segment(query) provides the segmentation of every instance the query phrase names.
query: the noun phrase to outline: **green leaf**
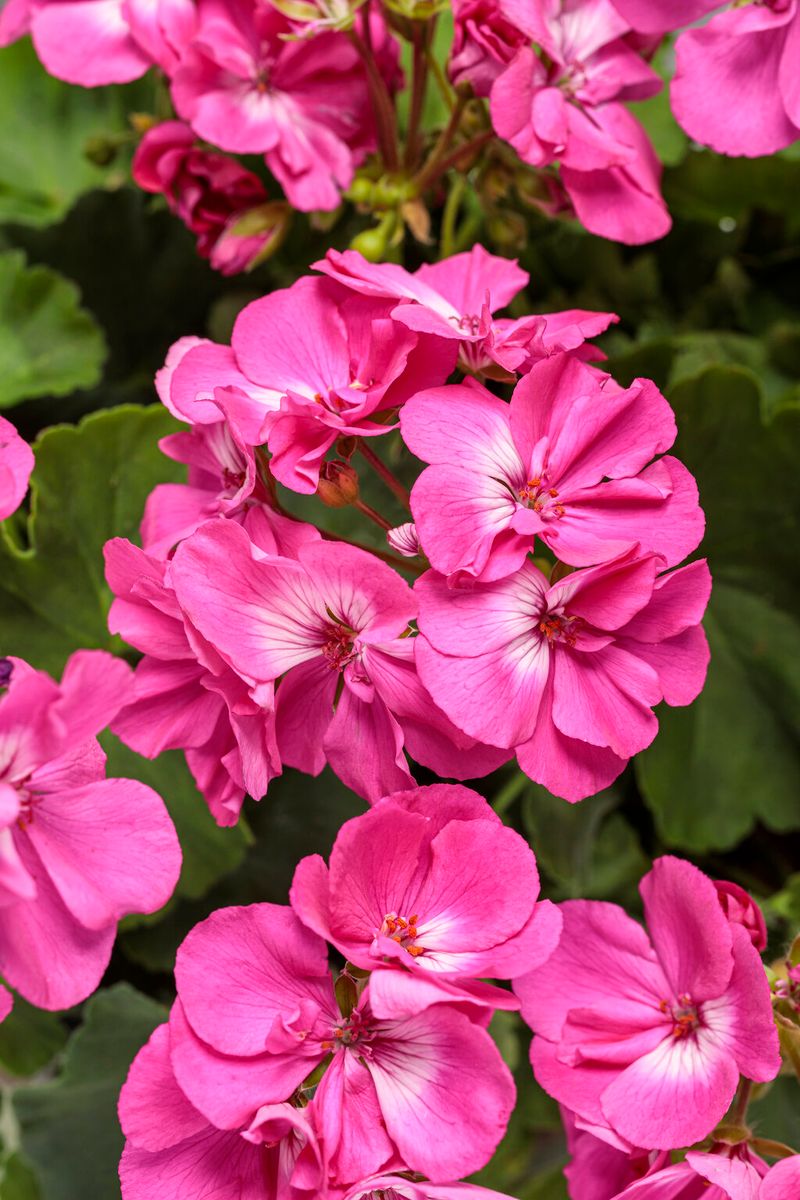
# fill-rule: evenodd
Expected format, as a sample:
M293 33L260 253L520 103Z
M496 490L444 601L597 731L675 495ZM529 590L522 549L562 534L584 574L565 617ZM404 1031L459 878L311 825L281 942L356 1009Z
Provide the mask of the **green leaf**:
M111 597L104 580L102 551L105 541L114 536L135 538L147 495L158 482L180 478L181 468L160 453L157 439L177 429L177 423L161 405L146 407L126 406L93 414L76 427L61 426L45 431L34 446L36 465L32 478L32 505L27 527L28 546L19 545L13 521L0 525L0 652L20 655L37 667L58 674L69 655L79 647L114 648L105 620Z
M12 1075L21 1076L30 1076L46 1066L67 1041L67 1029L57 1015L34 1007L17 995L11 1014L0 1025L0 1066Z
M800 408L783 408L767 425L761 420L762 399L756 378L744 369L717 367L682 383L671 393L680 431L676 452L697 476L708 525L704 546L715 582L706 622L712 658L705 690L689 709L659 709L660 733L651 747L636 759L637 776L663 839L671 845L697 851L729 849L759 822L781 832L800 826L796 795L800 794L800 756L796 732L800 725L800 685L795 666L800 657L800 627L794 617L800 574L796 552L800 514Z
M146 100L142 84L127 88L109 87L88 89L64 83L48 75L37 59L31 43L25 40L0 50L0 110L14 116L0 128L0 220L41 226L62 219L80 193L101 186L120 186L128 175L124 164L114 163L109 167L98 167L88 160L85 151L90 139L117 139L128 131L127 110L138 107L136 99Z
M197 789L182 754L177 751L165 752L151 762L131 750L107 730L100 739L108 757L107 774L111 777L133 778L146 783L163 797L177 830L183 855L183 865L175 894L191 899L200 898L220 879L231 872L242 862L250 840L247 829L243 822L232 828L220 828L215 822L202 796ZM125 928L132 928L131 922L156 923L158 914L151 918L130 918Z
M36 1171L43 1200L111 1200L119 1195L117 1167L123 1143L116 1112L118 1094L135 1054L166 1016L166 1009L122 982L109 989L95 994L84 1007L84 1025L71 1037L60 1076L53 1082L16 1089L11 1099L19 1125L21 1151Z
M79 388L92 386L98 382L106 352L103 335L91 316L79 307L80 294L73 284L43 265L26 268L24 254L12 250L0 256L0 408L7 408L24 399L46 395L62 395Z
M0 1195L3 1200L41 1200L41 1195L33 1173L17 1153L13 1153L5 1155L0 1154Z

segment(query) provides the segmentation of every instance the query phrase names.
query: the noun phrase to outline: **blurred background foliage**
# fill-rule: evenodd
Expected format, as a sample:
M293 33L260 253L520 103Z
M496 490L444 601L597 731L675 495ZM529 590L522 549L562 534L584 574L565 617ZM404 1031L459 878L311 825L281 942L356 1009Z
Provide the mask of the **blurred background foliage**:
M665 165L664 186L674 230L659 243L633 250L592 237L574 223L549 221L527 202L504 156L462 184L460 239L519 259L532 278L514 313L577 307L616 311L622 320L601 342L619 382L649 375L665 391L677 412L680 456L697 476L709 526L704 546L716 584L707 624L713 654L707 689L690 709L662 710L660 736L609 791L571 808L510 768L476 784L508 822L529 837L538 857L546 896L608 898L638 913L637 882L656 853L685 853L713 876L737 880L763 902L776 956L800 923L800 656L798 528L800 481L800 159L798 148L766 160L729 160L688 145L663 96L636 106ZM0 647L56 674L78 646L127 650L108 634L101 548L108 536L135 536L145 497L157 482L180 478L180 469L160 454L156 441L176 424L155 401L152 379L172 341L187 333L227 340L236 313L253 297L293 282L330 244L345 248L366 222L350 209L322 228L299 218L279 255L250 275L223 280L196 256L192 238L167 211L129 185L129 113L158 106L155 82L85 91L47 77L26 42L0 51L0 110L15 116L0 127L0 405L34 446L37 460L29 505L0 527ZM179 830L186 860L177 893L164 912L124 922L103 989L78 1010L53 1016L19 1002L0 1030L0 1197L12 1200L119 1200L116 1166L121 1144L114 1102L131 1060L172 999L171 970L177 945L191 926L221 904L286 900L294 865L305 853L327 852L341 823L364 808L328 771L315 780L289 770L235 830L215 827L178 753L147 763L108 734L109 773L142 778L163 794ZM507 1138L478 1181L526 1200L559 1200L566 1195L561 1170L565 1157L557 1108L535 1085L527 1062L527 1037L517 1018L501 1012L491 1027L518 1080L519 1102ZM752 1114L770 1133L800 1150L800 1115L781 1078L760 1096ZM312 497L302 513L337 531L352 529L354 512L322 510ZM392 442L393 467L410 481L415 466L399 441ZM390 516L403 519L380 492L374 500ZM414 268L426 253L416 246L405 261Z

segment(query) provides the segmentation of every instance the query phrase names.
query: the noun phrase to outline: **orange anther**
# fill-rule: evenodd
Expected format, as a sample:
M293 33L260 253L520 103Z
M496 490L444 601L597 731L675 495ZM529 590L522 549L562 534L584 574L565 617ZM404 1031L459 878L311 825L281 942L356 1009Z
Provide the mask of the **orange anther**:
M413 914L409 919L409 923L412 925L416 925L419 919L418 914Z
M550 488L548 492L549 496L553 498L557 497L559 493L556 489L555 489Z
M425 951L424 947L414 945L407 947L408 953L413 957L418 957L423 955Z

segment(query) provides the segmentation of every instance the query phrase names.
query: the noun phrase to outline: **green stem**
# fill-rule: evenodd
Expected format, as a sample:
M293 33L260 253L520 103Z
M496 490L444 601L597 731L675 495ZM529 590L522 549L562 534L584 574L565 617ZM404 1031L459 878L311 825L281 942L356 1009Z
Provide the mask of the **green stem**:
M449 118L447 125L441 133L427 161L415 178L418 193L422 193L437 174L440 163L447 154L457 133L468 99L464 95L459 95Z
M448 258L455 253L456 235L456 222L460 208L461 202L466 186L466 178L462 175L458 175L454 179L449 189L443 212L440 239L440 259Z
M359 443L359 449L362 455L376 473L405 507L409 508L410 493L389 468L366 443L364 438Z
M359 499L352 504L357 510L384 530L387 531L392 528L391 524L387 521L374 509L363 501Z
M427 52L428 64L441 94L448 108L451 110L455 107L455 94L452 88L441 64L433 51L432 46L429 45Z
M413 53L412 86L404 163L406 170L412 170L418 160L420 139L420 124L427 90L429 63L427 49L431 32L431 23L422 27L416 22L413 27Z
M497 815L501 815L507 811L529 783L529 778L522 771L517 771L498 793L492 803L492 807Z
M474 153L488 143L495 136L493 130L485 130L485 131L458 147L442 160L435 164L425 180L425 187L429 187L436 182L450 169L457 166L463 156Z
M753 1088L753 1082L743 1077L742 1076L728 1123L735 1125L744 1125L746 1120L747 1111Z
M389 172L396 172L399 168L399 160L397 144L396 119L394 104L376 62L369 31L368 3L364 6L365 17L363 25L365 35L363 39L354 27L347 35L364 63L375 114L379 141L384 164Z

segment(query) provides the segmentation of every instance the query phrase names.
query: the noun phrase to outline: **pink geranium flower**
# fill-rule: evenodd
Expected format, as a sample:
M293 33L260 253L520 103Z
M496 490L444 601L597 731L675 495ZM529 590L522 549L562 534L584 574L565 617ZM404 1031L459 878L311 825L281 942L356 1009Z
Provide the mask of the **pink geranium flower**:
M224 150L239 153L263 153L269 169L279 181L293 207L302 210L331 210L340 203L340 191L351 183L355 167L374 143L374 130L365 69L349 38L337 33L322 33L310 40L292 38L292 23L271 5L235 0L198 0L198 30L172 75L172 95L177 111L201 137ZM375 33L385 75L392 84L396 75L396 50L380 21L375 22Z
M187 763L218 824L236 824L246 792L258 800L266 793L269 783L282 769L275 738L274 702L267 688L254 700L246 684L205 642L181 612L172 587L169 565L150 556L124 539L111 539L104 548L107 580L116 597L109 612L109 628L144 654L137 667L129 696L111 724L115 733L137 752L151 759L168 749L184 749ZM261 527L262 543L269 537L269 527ZM275 542L264 542L274 552Z
M476 1170L488 1160L504 1131L514 1100L514 1084L489 1035L455 1007L440 1003L417 1015L395 1020L378 1018L371 1003L370 984L346 979L337 1004L324 941L304 927L289 908L268 904L219 910L191 931L178 952L176 968L178 998L170 1020L171 1062L180 1088L196 1108L218 1128L237 1130L249 1126L262 1106L287 1100L322 1063L328 1064L307 1106L324 1146L332 1177L341 1183L362 1179L375 1171L408 1168L436 1178L453 1178Z
M119 1168L123 1200L203 1200L211 1196L224 1200L264 1200L267 1195L277 1200L312 1200L327 1193L319 1145L308 1112L285 1103L260 1107L249 1126L238 1131L219 1130L194 1108L177 1083L170 1061L170 1027L161 1025L135 1059L119 1098L119 1118L127 1140Z
M539 882L534 855L523 838L503 824L483 798L465 787L440 784L386 797L365 814L345 823L338 835L327 867L319 854L300 860L291 889L291 906L305 924L338 948L349 961L368 971L388 963L400 971L381 970L372 977L373 1004L379 996L381 1015L403 1015L437 1001L466 996L495 1007L508 1007L508 994L484 984L464 988L464 982L485 977L506 978L546 959L559 939L560 923L555 907L547 901L538 902Z
M177 52L191 34L195 18L193 0L9 0L0 13L0 46L8 44L30 32L38 56L49 73L68 82L90 87L113 83L125 83L141 77L155 62L167 71L175 64Z
M576 571L551 584L529 559L517 572L500 581L475 584L471 590L452 590L444 576L428 571L414 586L420 602L418 662L421 677L434 699L460 729L491 744L515 748L521 769L555 794L575 802L608 786L621 772L628 758L651 743L659 725L651 709L662 700L674 705L690 704L702 688L708 661L707 643L699 624L708 600L711 580L705 561L659 576L663 559L633 550L604 565Z
M418 606L413 592L399 575L368 553L343 544L326 542L299 546L297 560L277 556L255 557L246 531L230 522L208 523L178 548L171 568L179 604L191 622L242 679L270 691L279 679L276 708L278 746L283 763L317 775L327 760L346 785L371 800L415 784L402 754L405 746L413 758L444 776L469 778L488 773L508 757L506 752L481 745L459 731L433 703L417 675L415 659L416 640L407 636Z
M432 465L421 474L412 491L411 505L421 543L434 568L444 574L493 581L518 569L538 537L560 560L579 567L610 559L635 544L662 555L669 566L682 561L700 542L704 524L694 479L678 460L670 456L651 461L671 446L677 432L672 409L650 380L636 380L628 390L564 353L539 362L516 386L510 406L473 382L419 393L406 404L400 417L403 439L416 455Z
M19 507L27 491L30 477L34 466L34 455L28 443L20 436L12 423L0 416L0 520L6 519Z
M116 713L130 685L130 669L123 661L101 651L78 651L69 659L60 684L16 658L2 660L4 693L0 699L0 974L30 1002L46 1009L66 1008L86 998L96 987L108 963L119 919L130 913L153 913L170 899L182 863L177 837L161 797L139 781L105 778L105 757L94 737Z
M168 205L197 237L197 251L201 257L209 259L212 267L225 275L245 271L266 255L271 244L283 234L286 217L285 204L269 204L267 192L258 177L231 158L198 147L193 131L181 121L167 121L148 130L137 148L132 167L134 181L146 191L164 196ZM248 215L259 217L259 229L248 236L239 236L236 232Z
M749 935L754 946L760 952L766 949L768 939L765 919L759 906L743 888L730 881L714 881L722 908L729 920L742 925Z
M648 1175L615 1194L613 1200L707 1200L762 1200L771 1193L767 1183L767 1165L750 1152L746 1143L733 1147L721 1144L713 1153L690 1151L683 1162L654 1169ZM787 1190L780 1200L790 1200L790 1194ZM800 1180L799 1174L794 1181Z
M10 992L0 984L0 1023L8 1016L12 1009L13 1005L13 998Z
M448 73L454 87L468 82L477 96L487 97L495 80L526 40L526 35L503 14L499 0L453 0L454 34L448 65Z
M741 1075L759 1082L773 1079L781 1066L769 988L761 961L744 929L726 920L712 882L689 862L663 856L640 883L649 935L618 906L601 902L572 900L560 905L565 927L557 949L544 965L514 982L524 1017L536 1033L531 1052L535 1075L543 1088L594 1127L607 1128L634 1145L662 1149L685 1146L705 1138L726 1113Z
M546 53L541 59L530 46L523 46L495 82L491 92L491 116L496 131L515 148L523 161L540 168L558 162L561 179L584 226L594 233L632 244L654 240L667 233L671 222L659 190L660 167L644 131L620 102L653 96L662 86L660 78L625 39L631 28L609 0L582 0L565 6L553 0L502 0L501 11Z
M668 1159L667 1153L646 1150L631 1146L610 1131L589 1126L568 1109L562 1106L561 1112L570 1160L564 1169L570 1200L612 1200L630 1184L650 1173L651 1169L663 1166Z
M518 371L537 358L562 350L578 350L586 338L597 336L617 319L615 315L577 310L530 316L518 320L493 318L494 311L504 308L527 284L530 276L519 268L516 262L489 254L480 244L471 250L431 265L425 264L412 274L396 264L371 264L359 252L328 250L326 258L312 265L361 295L397 301L390 316L410 329L450 341L457 346L461 368L467 371L493 374L500 368L502 374Z
M419 1183L411 1181L407 1177L394 1174L382 1174L362 1181L346 1191L341 1200L513 1200L509 1195L467 1183Z

